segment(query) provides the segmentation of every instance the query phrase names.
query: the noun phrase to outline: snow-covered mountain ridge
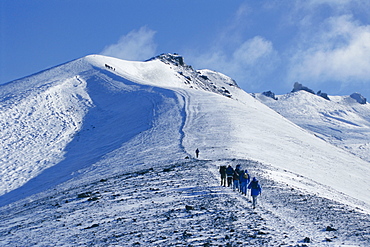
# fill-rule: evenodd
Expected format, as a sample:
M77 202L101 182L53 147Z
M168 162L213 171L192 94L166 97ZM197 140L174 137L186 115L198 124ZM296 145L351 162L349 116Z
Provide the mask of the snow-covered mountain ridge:
M122 118L128 116L135 120L141 120L134 123L130 122L120 134L123 138L139 133L151 125L151 112L156 110L146 104L156 104L157 96L152 99L147 97L145 91L152 90L152 86L167 88L183 88L200 89L230 97L230 92L225 88L238 87L232 79L219 73L208 70L196 71L189 66L177 65L173 62L176 55L164 54L145 62L134 62L94 55L85 57L17 81L2 85L0 94L1 100L2 150L3 158L1 167L5 175L1 177L0 195L13 190L36 176L46 169L65 160L66 148L81 140L84 132L90 132L108 119L117 118L115 124L125 126ZM102 144L97 144L97 148L93 146L90 152L95 154L91 156L88 151L78 151L74 155L83 160L82 154L88 157L103 155L106 150L101 150ZM93 117L92 123L87 123L89 112L98 110L107 111L106 115L98 113ZM87 137L85 145L91 146L95 142L101 142L101 140L91 140ZM99 137L106 140L108 146L117 141L110 139ZM115 131L104 131L104 135L112 136ZM112 102L107 105L105 97ZM212 82L209 78L218 78ZM74 152L79 148L73 147ZM132 81L140 83L135 85ZM121 119L120 124L117 119ZM74 168L70 168L72 173ZM163 62L166 57L166 63Z
M216 214L242 239L256 239L251 245L267 243L271 246L284 242L285 235L295 243L305 234L324 238L324 233L315 231L317 224L328 224L325 207L331 205L350 218L364 218L363 225L365 229L370 221L366 219L370 210L368 175L370 171L369 162L329 143L293 123L239 88L232 79L220 73L209 70L196 70L185 64L181 56L174 54L164 54L144 62L135 62L97 55L88 56L13 82L0 86L1 163L0 213L7 216L0 227L0 245L35 245L41 236L58 229L57 245L103 245L107 243L114 245L128 241L132 244L143 243L155 246L183 245L188 242L197 245L204 244L205 238L192 231L178 233L177 227L187 226L188 219L194 217L208 237L216 239L214 244L229 242L230 236L221 239L212 233L216 228L218 233L224 232L223 225L209 219ZM262 211L253 213L253 222L271 224L264 230L250 227L249 235L245 235L242 215L250 213L246 199L218 186L217 167L222 164L230 164L234 166L239 163L260 178L266 191ZM205 206L196 208L199 212L192 216L178 208L185 202L196 204L199 199ZM233 204L241 211L235 214L235 223L230 223L226 219ZM348 228L337 241L345 241L348 235L355 243L358 236L350 233L354 228ZM312 223L308 217L319 208L325 212ZM299 219L310 225L306 230L300 226L290 232ZM364 230L359 241L365 244L370 238L370 233ZM261 239L258 233L269 230L271 238ZM146 237L130 230L146 228ZM306 202L310 197L312 210L305 208L302 202ZM54 241L46 236L41 245L49 245ZM200 148L200 159L193 158L195 148ZM156 223L158 210L164 218L161 224ZM155 234L160 226L167 230L161 235ZM348 180L344 178L356 181L356 186L348 186ZM291 197L296 199L295 204L288 203ZM61 215L58 221L53 218L55 214ZM278 191L286 196L279 198ZM204 218L209 226L202 224ZM93 240L91 236L101 236ZM140 209L141 218L136 209Z
M256 98L299 126L312 132L321 138L370 162L370 104L358 93L347 96L327 96L327 99L308 92L304 90L298 91L283 95L278 95L276 100L263 94L254 94Z
M72 161L67 160L69 164L78 163L77 170L97 161L104 155L114 150L131 138L146 130L153 128L153 123L158 105L171 103L186 108L175 114L179 119L176 132L180 132L180 139L175 138L181 151L190 154L196 146L202 149L204 158L213 159L221 157L226 158L249 158L279 166L300 173L305 166L321 167L322 173L318 175L316 169L305 170L304 175L315 177L321 182L328 182L322 162L326 162L329 171L335 159L338 167L342 163L347 175L368 169L368 165L354 156L342 152L301 129L261 104L235 85L232 79L213 71L195 71L189 66L173 62L179 60L179 55L163 55L145 62L131 62L108 57L93 55L60 66L25 79L2 86L2 96L3 156L2 194L19 187L45 169L66 161L66 155L70 154ZM86 149L79 150L81 138ZM286 163L287 157L294 162L294 166ZM220 88L226 90L227 97L220 97L225 95ZM330 186L338 186L337 182L333 181ZM101 128L108 128L115 130L110 132ZM73 173L75 168L71 167L69 172ZM312 152L318 157L313 159ZM342 192L347 190L341 187Z

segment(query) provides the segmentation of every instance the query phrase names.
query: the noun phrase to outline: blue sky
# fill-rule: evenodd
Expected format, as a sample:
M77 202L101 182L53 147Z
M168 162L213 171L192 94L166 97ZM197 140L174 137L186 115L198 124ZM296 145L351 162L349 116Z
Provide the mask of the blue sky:
M370 100L370 0L303 0L237 1L203 0L199 1L161 0L156 1L148 0L125 1L115 0L106 1L90 0L50 0L46 1L34 0L1 0L0 8L0 83L5 83L90 54L103 54L129 60L145 60L156 55L169 52L183 55L186 63L197 69L207 68L219 71L233 78L246 92L261 92L270 90L278 94L289 93L296 81L316 91L321 90L331 95L347 95L358 91Z

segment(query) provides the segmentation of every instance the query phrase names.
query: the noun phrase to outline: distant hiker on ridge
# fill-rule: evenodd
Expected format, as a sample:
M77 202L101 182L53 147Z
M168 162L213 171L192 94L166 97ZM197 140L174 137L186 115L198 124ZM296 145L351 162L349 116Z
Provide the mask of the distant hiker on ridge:
M262 190L260 185L255 177L254 176L252 182L248 185L248 189L251 189L252 203L254 209L257 203L257 196L261 194Z
M226 186L226 167L227 166L223 165L221 166L220 166L219 170L221 177L221 186L227 187Z
M233 177L234 171L234 169L230 166L232 165L228 165L227 170L226 168L227 182L229 188L232 184Z
M200 152L198 148L195 150L196 156L197 159L199 155L199 151Z

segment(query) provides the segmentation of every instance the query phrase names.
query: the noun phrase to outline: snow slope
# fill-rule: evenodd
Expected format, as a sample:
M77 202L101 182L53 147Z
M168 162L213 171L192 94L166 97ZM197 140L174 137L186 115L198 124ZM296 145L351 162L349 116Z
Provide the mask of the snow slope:
M261 94L255 94L258 99L296 124L314 133L321 138L358 156L370 162L370 103L361 104L349 96L329 96L330 101L316 95L303 91L296 92L278 96L278 100L274 100Z
M242 210L249 204L246 198L231 192L226 188L218 188L217 167L222 163L235 165L239 162L260 177L271 190L267 193L266 202L256 216L256 222L268 223L271 236L267 241L259 239L255 244L269 243L272 247L274 241L284 242L280 234L296 227L295 231L285 235L295 243L301 239L306 232L312 233L318 227L308 218L317 208L307 211L304 206L295 206L300 212L292 214L283 208L291 209L290 205L280 203L294 195L308 195L323 202L319 208L332 204L341 209L338 214L347 214L355 219L362 218L364 226L368 226L370 206L368 175L370 171L369 162L329 143L291 122L239 88L233 80L222 74L209 70L195 70L184 63L180 55L165 54L144 62L134 62L96 55L85 57L2 86L0 91L2 138L1 162L0 213L7 216L0 228L5 237L0 239L1 244L22 245L39 241L38 235L54 231L61 222L54 222L53 214L59 211L65 227L75 229L69 232L64 228L58 228L56 245L96 244L104 246L104 241L122 241L125 234L112 238L105 238L106 233L111 237L117 226L111 222L138 222L135 209L145 210L146 206L158 203L150 212L145 212L146 224L155 220L156 211L162 211L162 204L173 206L188 200L183 190L191 189L189 196L195 204L197 192L214 194L218 197L224 194L228 203L208 202L226 213L231 204ZM338 241L345 242L345 236L350 236L350 242L367 243L370 237L367 231L361 232L361 240L352 233L351 227L344 231ZM146 244L169 246L178 240L169 240L170 232L163 233L163 242L152 242L149 238L138 237L136 231L134 239L143 239ZM159 171L165 170L174 165L179 173L186 168L186 176L163 177ZM186 225L188 216L179 210L182 219L165 228L173 233L174 229ZM275 201L276 189L283 191L286 187L293 190L281 201ZM86 242L90 234L101 236L103 240L96 242ZM203 214L206 219L218 213L217 209L213 208ZM155 224L145 232L153 237L159 226ZM326 224L327 212L323 209L322 219L317 219L318 224ZM211 226L203 226L207 238L212 238ZM311 226L299 234L305 226L294 226L300 222L295 217ZM132 183L143 193L148 190L154 192L144 195L131 189ZM87 208L99 223L93 223L85 212ZM173 184L167 188L167 181L175 181L180 191L174 191ZM200 148L200 160L194 160L195 148ZM244 237L250 240L258 235L253 231ZM192 235L182 232L182 240L186 242ZM50 245L53 239L47 238L39 245ZM349 178L356 181L356 186L349 186L348 180L342 178ZM88 202L76 195L87 192ZM241 233L245 230L241 223L234 232ZM120 181L133 178L133 182L125 185ZM106 225L101 232L96 232L101 225ZM199 237L194 243L205 243ZM155 190L161 194L157 200L155 196ZM100 183L104 184L98 189L93 188ZM251 209L247 209L241 213L249 214ZM19 223L27 218L29 223ZM45 215L52 218L43 221ZM129 231L129 225L121 231ZM75 220L82 222L75 226Z

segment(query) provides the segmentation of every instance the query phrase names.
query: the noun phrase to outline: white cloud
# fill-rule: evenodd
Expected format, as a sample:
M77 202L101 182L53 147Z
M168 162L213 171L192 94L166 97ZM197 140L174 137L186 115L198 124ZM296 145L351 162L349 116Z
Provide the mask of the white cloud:
M156 49L157 45L154 41L154 37L156 32L144 26L138 30L134 30L130 32L126 35L122 36L117 43L105 47L101 54L127 60L145 60L150 58L156 55Z
M365 81L369 82L370 60L370 25L362 25L354 20L349 14L336 17L328 18L324 24L314 36L304 42L303 48L301 47L292 58L290 76L291 80L307 80L316 82L329 81L336 81L342 83L342 87L349 83L362 83Z
M256 36L243 42L234 48L231 53L223 46L219 44L208 51L201 53L187 55L195 66L198 68L210 68L210 69L222 72L236 80L239 86L252 90L259 87L260 83L268 82L269 81L264 81L265 75L273 70L278 60L277 52L274 50L272 42L260 36Z
M311 5L309 6L314 6L326 4L334 8L347 8L352 5L355 4L365 6L368 4L368 0L308 0L310 1L303 0L304 3Z
M233 60L238 63L241 63L247 65L253 65L257 63L261 60L268 57L273 51L273 47L272 42L265 39L259 36L258 36L246 41L242 44L234 51L233 56Z

